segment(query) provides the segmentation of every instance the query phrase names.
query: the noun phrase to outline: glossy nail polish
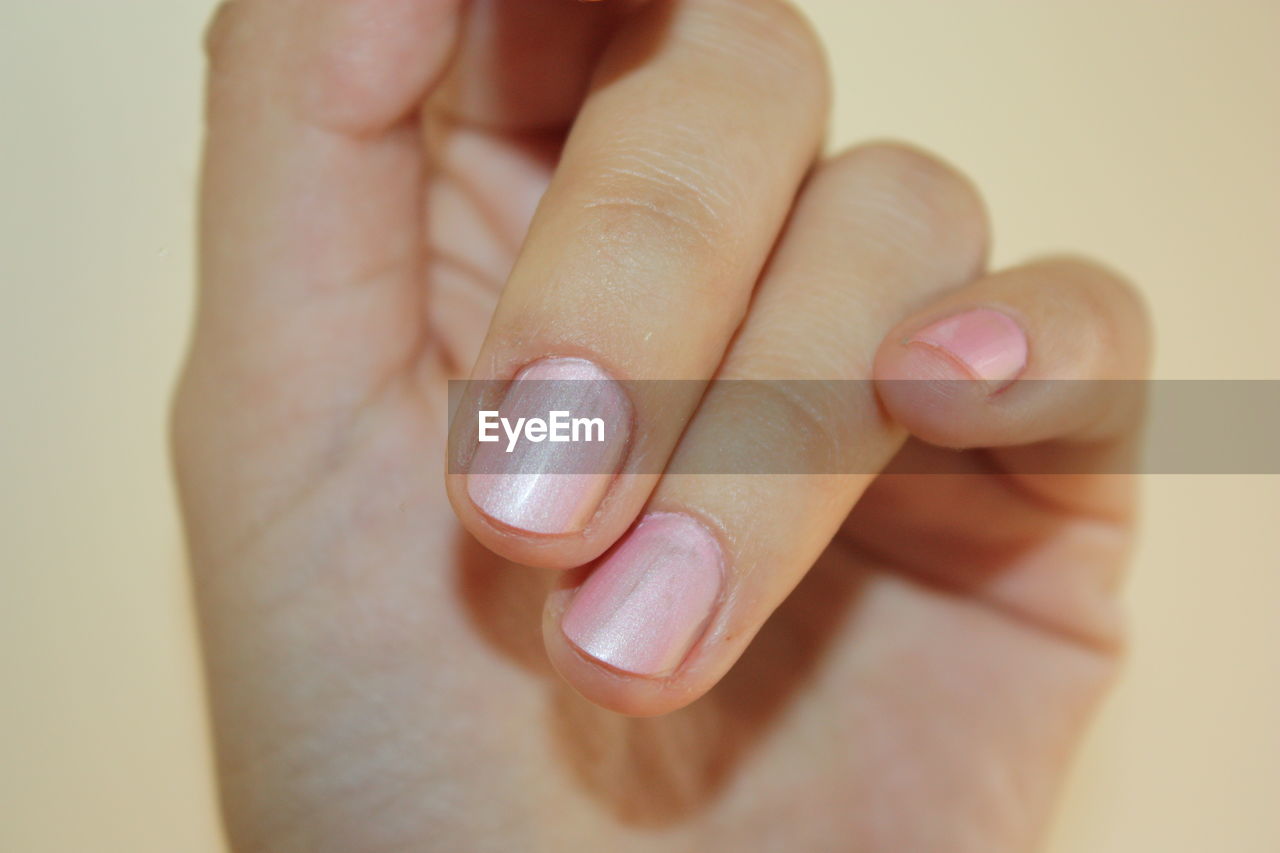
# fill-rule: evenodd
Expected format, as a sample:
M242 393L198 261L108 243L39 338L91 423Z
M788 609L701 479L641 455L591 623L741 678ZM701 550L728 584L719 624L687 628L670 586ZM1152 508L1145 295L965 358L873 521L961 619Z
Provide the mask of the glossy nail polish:
M567 412L576 418L599 419L604 425L599 441L552 441L545 435L537 440L508 440L508 436L498 435L498 440L479 444L471 462L466 484L469 497L479 510L497 522L528 533L555 535L572 533L583 529L598 507L623 460L631 433L632 407L625 390L594 362L579 358L548 358L529 365L514 378L500 406L502 416L514 424L523 418L547 419L552 412Z
M946 353L976 379L986 382L993 391L1004 387L1016 379L1026 366L1028 355L1027 338L1020 326L1010 317L1002 312L987 308L978 308L940 320L922 329L909 339L908 343L926 345Z
M596 568L575 595L562 620L562 632L581 652L615 669L639 675L656 676L676 670L700 638L722 593L723 561L718 539L696 519L680 513L654 513L643 518Z

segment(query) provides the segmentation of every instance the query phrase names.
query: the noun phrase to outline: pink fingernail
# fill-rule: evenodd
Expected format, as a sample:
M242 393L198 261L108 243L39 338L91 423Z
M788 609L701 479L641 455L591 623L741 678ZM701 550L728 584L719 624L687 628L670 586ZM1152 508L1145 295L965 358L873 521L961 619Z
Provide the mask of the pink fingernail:
M575 441L517 440L512 448L504 429L496 429L497 440L478 444L467 478L467 492L477 508L496 521L527 532L551 535L572 533L583 529L596 511L620 465L630 438L632 410L630 400L621 386L593 362L578 358L554 358L537 361L523 370L512 383L500 406L501 416L514 425L521 417L548 420L553 412L568 412L572 418L600 419L605 427L599 440ZM589 429L579 434L593 438L598 434Z
M1012 382L1026 366L1028 353L1027 339L1021 327L1008 315L992 309L978 308L940 320L917 332L907 343L921 343L943 351L959 362L974 378L986 381L997 390Z
M703 632L720 595L723 581L722 554L716 538L698 521L681 513L657 513L646 516L596 569L578 591L562 620L562 633L582 652L616 669L634 674L652 676L671 672L679 666Z

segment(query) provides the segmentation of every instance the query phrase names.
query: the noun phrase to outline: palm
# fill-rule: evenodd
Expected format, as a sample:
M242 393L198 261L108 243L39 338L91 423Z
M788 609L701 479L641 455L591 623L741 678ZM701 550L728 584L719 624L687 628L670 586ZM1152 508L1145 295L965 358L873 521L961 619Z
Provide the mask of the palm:
M1057 765L1110 667L1109 658L1067 638L1079 614L1040 611L1028 618L982 594L993 585L1039 584L1036 555L1088 534L1088 523L1045 513L1002 492L1002 529L1021 530L1018 548L973 539L974 517L943 519L927 507L942 487L938 477L886 479L865 498L840 538L719 686L688 709L657 719L630 719L595 708L562 684L544 662L538 619L552 574L505 564L471 541L454 519L441 485L447 379L471 361L550 163L548 144L455 130L429 178L427 219L394 225L425 234L428 281L416 358L377 376L376 387L342 392L366 403L348 425L340 462L302 466L297 493L235 560L244 572L270 561L284 583L244 608L206 607L205 626L224 650L210 665L236 675L214 695L231 827L275 850L416 849L429 841L442 849L519 848L538 824L553 849L626 849L657 828L695 849L766 849L786 837L805 849L905 850L945 841L946 850L1014 850L1039 823L1050 792L1036 788ZM254 446L237 455L248 468L276 465L271 447ZM990 503L993 478L948 481ZM929 563L929 542L961 556L941 566ZM219 602L224 576L205 580L204 603ZM299 425L330 435L336 426L324 420ZM492 802L502 802L508 821L493 821ZM393 197L385 210L411 209Z
M562 134L444 128L427 151L412 122L375 138L330 140L311 133L241 163L233 176L207 171L205 278L224 283L209 292L175 416L188 531L194 555L226 812L233 837L248 849L324 851L543 849L563 850L698 849L1012 850L1021 849L1045 815L1052 781L1113 664L1105 648L1107 577L1085 578L1075 563L1115 568L1125 547L1123 528L1047 509L987 476L882 478L860 503L843 532L720 685L685 710L652 720L620 717L579 699L545 663L539 621L554 574L506 564L473 542L456 521L442 488L447 382L473 364L497 297L551 170ZM253 311L284 314L285 335L270 340L231 322L220 291L253 285L268 276L281 302L254 303ZM307 192L309 209L359 212L336 223L254 201L259 184L286 181L298 166L335 179ZM538 77L541 56L524 56L505 72L529 93L559 92L559 104L538 103L543 126L562 126L575 109L574 94ZM288 302L293 282L307 282L307 297ZM952 455L958 473L981 457ZM326 288L334 278L359 287Z

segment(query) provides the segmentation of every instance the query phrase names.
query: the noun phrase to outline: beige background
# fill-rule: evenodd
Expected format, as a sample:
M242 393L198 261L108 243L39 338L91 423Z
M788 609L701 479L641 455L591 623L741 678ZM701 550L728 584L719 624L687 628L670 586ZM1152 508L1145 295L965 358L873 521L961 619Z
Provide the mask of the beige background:
M0 711L0 850L18 853L199 853L218 850L197 665L163 439L166 398L182 344L191 300L192 190L197 158L200 31L208 0L0 0ZM807 0L830 48L838 80L833 142L894 135L937 149L967 170L986 191L996 224L998 262L1048 248L1080 248L1108 259L1143 283L1157 317L1160 377L1280 377L1280 57L1280 3L1143 0L996 2ZM1130 587L1136 645L1126 677L1089 738L1055 830L1052 852L1273 853L1280 849L1280 477L1149 477L1146 534Z

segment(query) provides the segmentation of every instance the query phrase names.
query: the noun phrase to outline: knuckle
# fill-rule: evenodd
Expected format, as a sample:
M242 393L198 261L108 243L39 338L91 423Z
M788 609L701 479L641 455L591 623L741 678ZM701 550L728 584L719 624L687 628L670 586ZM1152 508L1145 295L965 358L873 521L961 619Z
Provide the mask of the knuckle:
M855 430L864 429L855 400L840 383L783 379L720 383L721 398L730 398L722 413L735 428L716 431L719 436L732 436L728 440L744 461L745 470L756 470L762 462L773 473L811 472L816 473L839 473L848 469L857 443L850 440Z
M933 182L945 182L953 179L953 173L949 166L930 153L905 143L894 141L875 141L852 147L839 154L833 161L837 166L843 163L845 168L855 171L883 172L893 175L909 175Z
M989 237L987 215L980 194L967 178L944 161L915 147L895 142L874 142L849 149L831 159L821 169L815 183L821 183L860 219L870 216L895 232L896 241L912 248L928 247L950 265L963 265L969 274L976 274L985 261Z
M1125 276L1113 268L1095 259L1083 255L1067 254L1057 254L1040 259L1037 263L1048 267L1059 275L1062 279L1072 281L1079 287L1106 297L1110 297L1123 301L1130 301L1145 311L1140 293L1134 284Z
M1050 295L1064 303L1061 310L1074 309L1084 321L1095 328L1100 342L1108 353L1132 349L1143 353L1150 347L1151 331L1150 311L1143 293L1127 276L1097 260L1080 255L1055 255L1042 258L1030 264L1031 268L1040 272L1033 279L1042 283L1038 291L1046 297ZM1146 355L1139 362L1145 363Z
M797 6L787 0L748 0L740 5L744 13L754 18L754 24L764 44L772 45L799 67L816 68L825 68L824 53L820 40L808 19Z
M249 28L246 0L221 0L210 17L205 29L203 39L203 48L207 61L212 69L220 69L226 66L232 57L239 52L239 47L245 39Z
M637 251L654 256L653 246L662 247L659 253L678 258L681 264L702 267L724 251L735 230L730 220L731 206L723 195L688 176L655 167L630 167L616 166L589 183L594 187L591 198L584 203L586 238L606 251L634 256Z
M706 404L699 412L699 428L716 435L716 455L723 464L748 473L790 474L795 473L833 474L848 471L855 458L858 442L850 442L851 434L873 426L862 422L866 407L853 405L856 394L848 394L840 384L790 379L746 379L714 383Z
M194 448L193 438L196 433L195 425L199 421L194 402L194 390L189 379L190 365L183 368L183 376L170 400L167 415L167 433L170 455L179 464L191 455Z
M807 463L802 470L834 471L846 446L845 432L841 425L845 422L833 408L831 401L840 395L817 396L793 382L766 383L765 387L772 388L772 405L778 409L781 423L785 425L784 437L790 441L794 452L803 457Z
M1090 313L1097 315L1111 313L1110 306L1132 304L1135 309L1141 310L1141 299L1135 287L1121 275L1100 262L1083 256L1062 254L1042 257L1027 264L1026 269L1032 273L1028 280L1041 284L1039 290L1057 294L1061 299L1076 303Z
M823 46L813 27L800 9L788 0L720 0L718 12L723 12L722 25L728 29L730 37L722 41L726 49L734 49L746 65L793 99L797 93L819 92L825 99L827 91L828 70Z

